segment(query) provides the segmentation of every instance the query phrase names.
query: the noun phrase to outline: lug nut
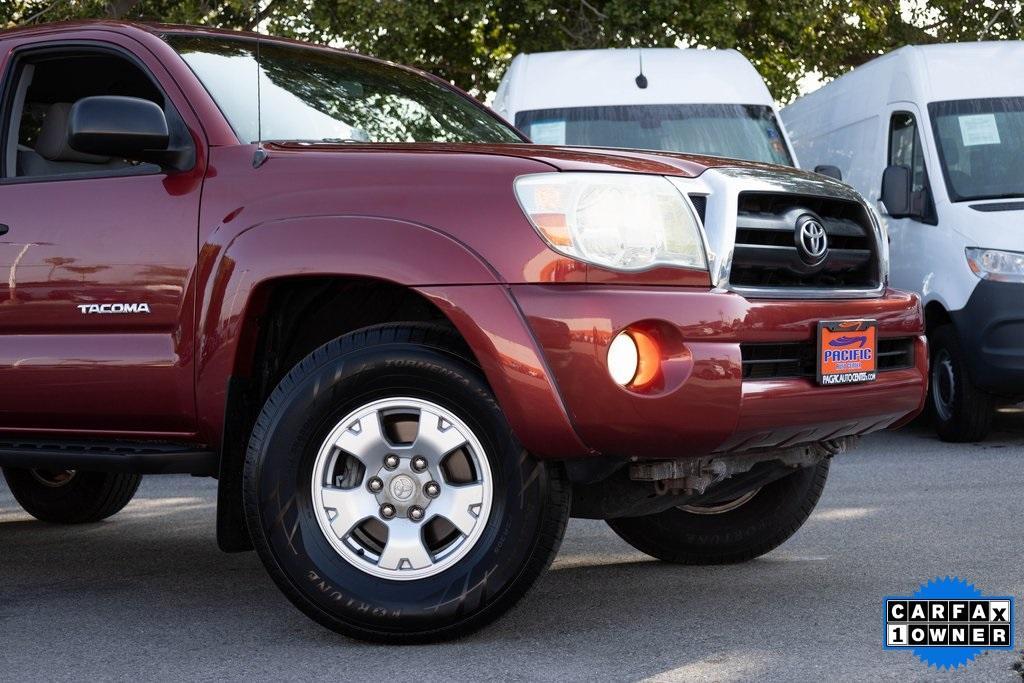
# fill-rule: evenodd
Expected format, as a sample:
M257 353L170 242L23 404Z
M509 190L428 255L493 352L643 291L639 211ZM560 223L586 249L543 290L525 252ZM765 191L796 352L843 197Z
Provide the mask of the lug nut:
M383 488L383 482L379 477L374 477L369 480L368 485L369 490L374 493L380 492Z
M426 470L428 465L427 461L424 457L420 456L416 456L412 461L412 466L415 471L420 472Z
M440 493L440 485L436 482L432 481L427 483L424 487L424 491L426 495L432 498L436 498Z
M423 518L424 514L424 510L418 506L414 506L408 509L408 514L409 518L413 521L419 521Z
M384 465L387 469L392 470L396 469L400 462L398 456L392 454L385 457L384 461Z
M393 518L396 512L395 507L390 504L382 504L379 511L382 518L387 520Z

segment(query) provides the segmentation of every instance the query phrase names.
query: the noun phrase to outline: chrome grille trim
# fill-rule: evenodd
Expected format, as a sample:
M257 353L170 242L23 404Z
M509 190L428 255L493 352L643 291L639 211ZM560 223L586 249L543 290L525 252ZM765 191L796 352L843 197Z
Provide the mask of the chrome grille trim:
M794 169L774 170L739 168L709 169L696 178L668 177L684 195L706 195L703 226L710 277L716 289L735 292L750 298L844 299L877 297L884 292L888 284L888 243L887 236L874 210L853 188L838 181ZM879 284L874 287L751 287L730 284L730 274L736 243L740 192L809 195L855 202L863 207L870 219L873 237L877 246Z

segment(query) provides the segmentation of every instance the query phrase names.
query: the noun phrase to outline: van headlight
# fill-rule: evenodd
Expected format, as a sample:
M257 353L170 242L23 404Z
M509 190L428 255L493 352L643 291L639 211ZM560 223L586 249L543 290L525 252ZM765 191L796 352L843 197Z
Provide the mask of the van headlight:
M1024 253L980 248L966 248L966 256L969 267L979 278L996 281L1005 282L1024 283Z
M515 193L525 213L542 238L553 250L575 259L617 271L641 271L660 265L706 269L707 263L698 220L688 200L664 177L639 174L566 172L520 176L515 182Z

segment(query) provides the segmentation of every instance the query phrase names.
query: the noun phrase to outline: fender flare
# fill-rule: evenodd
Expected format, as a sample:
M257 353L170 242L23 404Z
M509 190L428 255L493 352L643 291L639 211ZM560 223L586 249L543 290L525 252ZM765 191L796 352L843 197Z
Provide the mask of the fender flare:
M539 447L543 455L585 455L588 451L575 433L556 385L532 333L500 276L482 257L465 244L430 226L397 219L356 215L327 215L282 219L256 224L236 234L221 246L212 241L201 250L208 257L199 261L203 294L198 313L196 397L199 431L214 446L220 447L227 409L228 387L240 355L246 353L241 337L246 318L262 304L254 298L263 286L276 279L306 276L375 278L415 290L438 305L476 354L515 434L529 451ZM523 394L523 383L510 376L509 369L493 359L497 334L512 338L533 367L528 400ZM523 407L526 400L546 407L544 425L537 425ZM564 451L546 454L556 433L562 436L554 441Z

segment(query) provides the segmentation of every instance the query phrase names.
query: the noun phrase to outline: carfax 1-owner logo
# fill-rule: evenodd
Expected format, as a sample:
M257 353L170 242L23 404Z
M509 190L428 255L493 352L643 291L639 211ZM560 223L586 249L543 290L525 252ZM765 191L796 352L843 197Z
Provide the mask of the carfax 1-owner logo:
M883 601L883 646L889 650L909 649L923 662L941 669L954 668L967 664L986 649L1011 650L1014 646L1014 601L1012 597L984 595L981 590L961 579L949 576L931 580L924 584L911 596L886 596Z

